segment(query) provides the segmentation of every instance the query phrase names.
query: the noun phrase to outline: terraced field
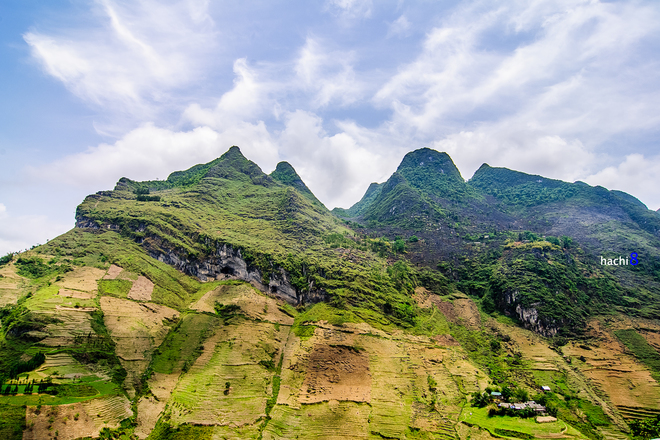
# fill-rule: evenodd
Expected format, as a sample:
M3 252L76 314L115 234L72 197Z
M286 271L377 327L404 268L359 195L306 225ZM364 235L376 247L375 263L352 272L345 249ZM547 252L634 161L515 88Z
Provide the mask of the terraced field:
M70 440L85 437L98 437L100 432L104 428L117 428L121 421L133 415L130 402L125 396L111 396L68 405L33 407L28 407L26 416L28 429L24 433L23 440L41 440L54 437L55 432L58 439Z
M595 320L590 323L590 333L595 343L589 346L579 346L582 344L569 344L563 351L577 360L576 365L590 380L606 393L609 401L618 408L622 416L626 418L636 418L643 414L654 414L660 410L660 386L653 378L648 368L638 362L635 358L611 332L617 327L608 328L600 321Z
M296 311L246 284L218 280L203 286L180 311L150 301L155 287L147 277L112 264L107 270L77 267L49 285L45 284L24 302L27 308L39 316L54 318L41 331L42 345L23 356L26 361L38 351L45 351L47 361L22 379L53 379L53 383L88 392L79 396L22 395L0 396L0 402L27 406L25 439L73 439L98 436L103 428L117 428L121 421L134 416L131 399L145 371L151 371L145 392L135 403L135 435L144 440L161 426L170 425L180 438L221 439L340 439L349 431L355 439L488 439L507 436L503 428L539 438L587 438L574 428L584 419L575 418L541 426L523 423L518 419L494 419L469 406L466 396L493 384L483 368L449 332L455 326L502 335L502 352L520 353L519 384L532 394L542 383L589 404L583 412L601 410L606 423L598 428L604 438L623 439L626 419L660 415L660 389L646 368L611 335L616 327L593 323L591 343L551 348L548 340L522 328L482 315L474 301L460 294L440 298L423 289L416 290L417 305L441 315L429 337L399 330L387 331L362 323L329 324L327 319L316 319L293 331ZM110 370L81 364L68 352L78 337L97 333L100 317L94 310L103 311L102 324L116 345L115 350L128 374L123 386L127 396L111 380ZM24 281L15 274L1 279L17 298ZM654 347L660 342L654 327L648 325L639 331Z
M207 425L233 425L240 426L256 423L261 417L265 417L266 403L272 392L274 369L267 366L279 361L289 328L284 326L278 329L272 324L246 321L237 317L235 322L217 329L215 334L205 342L203 352L190 369L180 380L173 393L169 409L172 421L178 424L188 423Z
M134 392L134 385L150 363L154 350L161 344L167 335L171 326L179 316L179 312L166 306L150 303L138 303L133 301L106 296L100 298L101 308L104 314L104 322L113 340L116 344L116 353L128 374L124 383L125 388L132 396Z

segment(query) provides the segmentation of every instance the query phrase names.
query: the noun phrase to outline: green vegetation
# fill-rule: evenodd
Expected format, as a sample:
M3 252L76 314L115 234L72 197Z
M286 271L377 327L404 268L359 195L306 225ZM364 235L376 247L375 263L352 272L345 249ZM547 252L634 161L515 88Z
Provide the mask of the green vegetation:
M169 374L174 372L187 371L201 354L203 350L203 344L208 337L212 334L215 326L219 324L219 320L216 318L207 314L189 313L184 315L174 327L170 331L162 344L156 350L150 367L154 372Z
M179 174L173 173L167 181L138 183L122 179L114 191L90 196L78 208L76 217L101 226L103 232L75 231L49 243L46 247L64 253L66 248L86 249L85 257L100 259L101 254L127 270L144 274L156 284L152 298L157 302L182 310L187 306L187 300L199 286L187 286L161 282L162 275L146 271L159 264L142 260L145 253L135 246L138 241L153 254L168 255L174 251L178 258L192 264L205 261L227 247L239 252L250 268L260 270L263 281L267 282L272 274L284 268L296 289L304 293L312 287L327 292L333 299L335 305L348 310L352 307L386 314L389 321L396 325L410 326L415 322L408 291L401 291L397 280L391 279L384 257L391 252L391 247L378 258L371 249L371 239L356 239L352 246L356 253L354 258L347 259L335 251L323 237L328 237L330 244L348 232L325 208L316 204L300 192L296 186L284 185L262 173L258 166L244 158L236 147L217 160ZM132 191L138 187L146 187L162 197L160 203L136 204ZM119 245L110 242L118 233L106 231L109 225L125 239ZM73 242L90 242L91 247L72 246Z
M111 296L119 298L126 298L131 288L133 283L127 280L122 280L114 279L112 280L99 280L98 284L99 288L99 294L104 295Z
M4 256L0 257L0 267L5 265L12 261L14 256L14 254L13 253L9 253Z
M298 175L294 168L287 162L279 162L277 165L275 170L269 175L272 179L285 185L290 186L296 189L304 196L308 199L315 205L319 207L325 207L314 195L309 189Z
M184 424L177 427L173 427L166 422L159 421L156 427L147 440L211 440L213 437L214 426L201 426Z
M21 440L23 437L23 431L26 427L25 418L26 411L25 407L2 404L0 404L0 437L4 440Z
M31 359L25 362L18 360L16 364L12 366L9 372L9 378L16 378L19 374L33 370L44 363L45 359L45 355L41 352L35 354Z
M362 215L364 211L368 208L379 195L382 189L382 184L375 183L371 183L361 200L348 209L338 208L333 208L332 213L340 217L347 218L354 218Z
M629 422L630 429L635 439L644 440L648 440L654 438L660 437L660 415L655 417L637 420L633 420Z
M44 263L43 259L36 257L25 258L19 257L15 263L18 269L18 274L26 277L35 279L62 273L70 272L72 269L71 265L65 262L57 265L55 259L48 263Z
M518 417L503 416L497 417L489 417L487 408L466 407L461 414L460 420L470 424L475 425L487 430L493 435L518 438L534 438L538 435L548 436L552 434L558 434L566 429L566 434L574 436L581 439L585 437L578 431L561 420L549 423L536 423L533 418L522 419Z

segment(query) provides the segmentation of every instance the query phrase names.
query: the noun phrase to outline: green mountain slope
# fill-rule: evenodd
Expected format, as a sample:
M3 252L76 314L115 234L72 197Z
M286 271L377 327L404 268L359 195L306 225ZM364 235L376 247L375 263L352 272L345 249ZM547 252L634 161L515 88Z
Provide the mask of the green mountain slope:
M371 183L361 200L356 203L348 209L338 208L333 208L332 213L340 217L347 218L354 218L360 216L371 205L373 201L381 192L383 184Z
M265 175L256 164L244 158L237 147L232 147L226 154L209 164L196 166L184 172L174 173L166 181L136 182L122 178L113 192L103 192L87 197L77 210L77 227L92 232L115 231L139 244L147 254L203 281L233 277L251 282L256 286L295 305L316 302L346 295L342 289L351 289L347 302L353 306L382 311L384 304L391 304L399 319L406 318L398 310L410 301L398 291L389 276L373 278L373 269L385 267L386 263L370 251L368 245L349 238L352 234L303 186L301 194L299 178L291 166L281 164L272 177ZM338 240L346 246L355 248L356 259L348 262L342 252L329 244ZM140 194L146 187L152 200L140 201Z
M372 184L361 201L349 209L327 211L286 161L268 176L234 146L217 160L171 174L166 180L139 182L122 177L113 190L89 195L76 210L76 228L40 247L0 259L0 437L14 440L108 438L164 440L228 438L252 439L379 438L417 439L524 438L624 439L635 420L660 414L659 357L660 278L658 216L629 194L579 183L568 183L485 165L466 183L448 155L424 148L407 154L395 173L383 184ZM543 424L497 406L488 393L498 389L511 404L534 399L560 420ZM628 256L633 248L638 254L639 266L602 266L599 259Z
M494 168L484 164L468 183L464 181L448 155L424 148L407 154L396 172L382 185L377 197L364 198L357 205L362 213L355 219L367 227L367 234L381 234L390 238L416 236L407 246L407 258L416 264L439 269L464 292L482 298L491 308L518 318L525 326L547 333L579 331L587 317L615 308L629 314L651 318L659 316L660 284L660 223L657 215L632 196L625 193L579 183L569 183L501 168ZM600 258L629 257L632 252L643 255L643 264L623 270L600 266Z
M279 162L274 170L270 175L271 178L285 185L291 186L295 188L315 205L321 207L325 207L314 195L298 175L294 168L287 162Z

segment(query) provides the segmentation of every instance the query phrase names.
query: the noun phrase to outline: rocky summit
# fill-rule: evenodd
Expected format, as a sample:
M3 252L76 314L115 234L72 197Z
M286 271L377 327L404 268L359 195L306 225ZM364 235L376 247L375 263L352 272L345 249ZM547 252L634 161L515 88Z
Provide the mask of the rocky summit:
M329 210L317 199L291 165L282 161L269 176L234 146L218 159L152 182L120 178L114 189L90 195L76 209L76 228L42 246L0 258L0 439L374 439L610 439L647 438L660 424L660 215L629 194L580 182L570 183L483 164L467 182L447 154L425 148L408 153L388 181L371 184L355 206ZM607 265L601 261L629 261L629 265Z

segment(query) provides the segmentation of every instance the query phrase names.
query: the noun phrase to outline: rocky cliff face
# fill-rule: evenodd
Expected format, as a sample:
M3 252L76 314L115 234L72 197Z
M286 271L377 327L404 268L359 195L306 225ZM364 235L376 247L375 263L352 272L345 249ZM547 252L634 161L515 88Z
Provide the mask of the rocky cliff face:
M202 281L233 279L247 281L259 290L293 305L315 303L327 300L328 296L325 291L314 289L311 282L307 290L301 291L292 284L288 273L283 268L274 268L270 273L264 273L258 268L248 263L241 254L241 250L225 244L218 247L215 253L201 260L191 260L171 250L156 249L149 246L145 247L150 256L175 268Z
M215 280L232 279L246 281L259 290L293 305L309 304L325 301L330 297L324 290L314 288L312 281L306 290L300 290L292 284L289 274L283 268L273 267L271 271L266 273L257 267L248 263L241 254L241 250L226 244L218 245L214 253L199 260L188 258L183 252L179 252L157 237L148 237L138 240L147 253L152 257L171 266L184 273L195 277L204 282ZM76 228L120 231L121 227L115 224L106 224L100 225L94 220L82 216L77 218ZM144 232L144 225L140 225L133 232Z
M518 291L504 293L505 304L503 308L507 316L512 316L518 319L523 325L526 328L547 337L552 337L557 334L558 328L556 323L549 323L540 317L538 309L541 305L541 303L532 304L528 307L524 307L518 300Z

